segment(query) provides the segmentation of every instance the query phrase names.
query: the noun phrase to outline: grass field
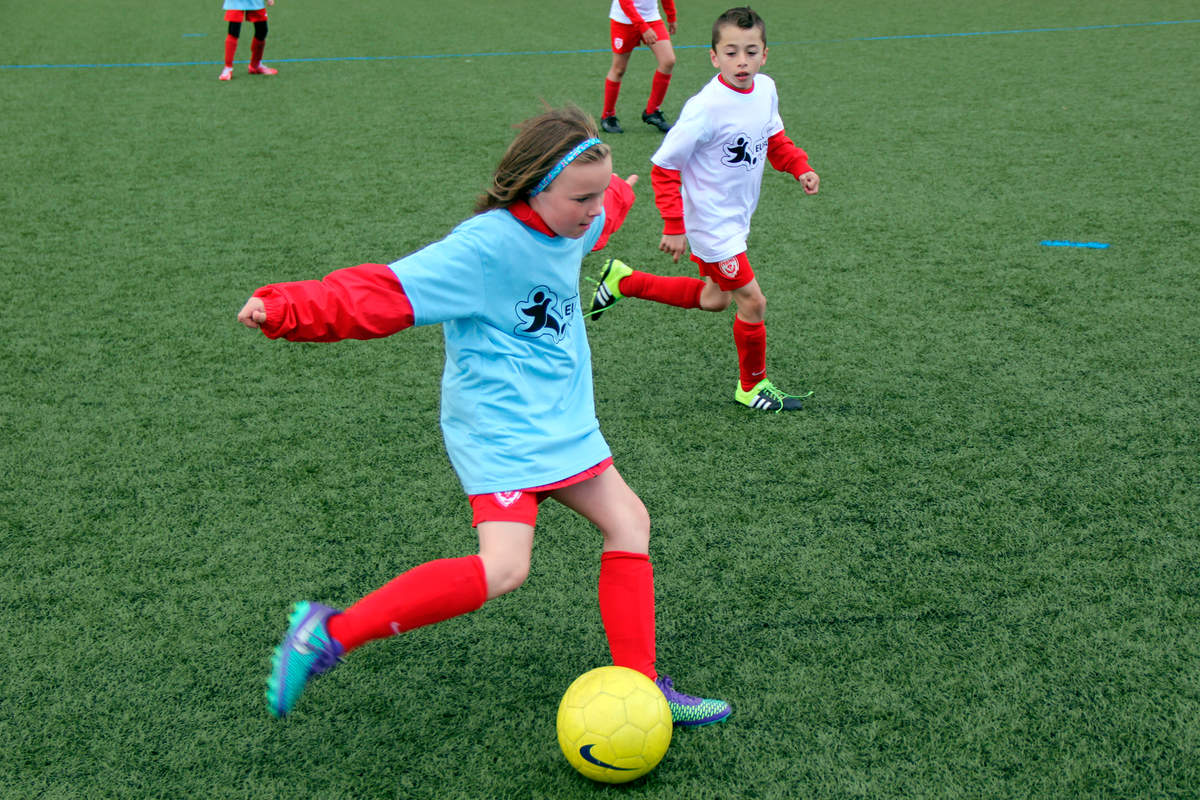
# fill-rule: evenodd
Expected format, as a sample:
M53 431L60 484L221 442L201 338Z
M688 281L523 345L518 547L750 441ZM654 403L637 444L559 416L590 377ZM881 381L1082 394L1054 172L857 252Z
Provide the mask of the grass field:
M544 508L529 583L469 616L366 647L312 686L286 723L269 718L261 696L270 653L297 598L345 605L421 560L475 552L468 511L436 429L441 331L423 327L386 340L313 346L271 342L234 325L235 311L256 286L396 258L440 237L467 214L520 119L569 101L598 114L607 56L604 2L413 2L278 0L266 52L277 78L246 77L247 33L234 82L218 83L224 28L217 0L164 2L6 3L0 57L0 335L0 798L594 798L1186 798L1200 796L1200 309L1200 19L1183 0L952 2L761 0L784 121L823 178L815 198L780 174L767 174L749 251L768 298L769 368L782 387L816 390L803 414L757 416L734 406L731 318L628 301L591 326L599 416L620 468L653 515L661 667L684 688L730 699L735 714L716 727L678 733L658 770L621 790L591 784L569 768L554 742L555 705L572 678L608 658L595 600L599 536L561 506ZM664 109L670 118L709 77L708 27L726 3L681 1L677 69ZM659 135L637 121L653 60L636 53L618 108L629 132L612 140L617 172L646 175ZM610 252L652 271L691 274L656 251L659 229L648 180ZM1109 243L1107 250L1042 246L1043 239Z

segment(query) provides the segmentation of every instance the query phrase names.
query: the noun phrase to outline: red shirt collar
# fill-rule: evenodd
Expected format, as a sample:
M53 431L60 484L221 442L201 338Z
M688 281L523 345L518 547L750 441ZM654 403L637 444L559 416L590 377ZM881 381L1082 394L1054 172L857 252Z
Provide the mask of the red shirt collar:
M753 92L754 88L754 84L753 82L749 88L743 89L736 87L726 81L720 73L718 73L718 79L720 83L733 91L743 94L748 94Z
M557 236L546 224L537 212L533 210L527 201L519 200L508 207L509 212L519 221L531 229L550 237Z

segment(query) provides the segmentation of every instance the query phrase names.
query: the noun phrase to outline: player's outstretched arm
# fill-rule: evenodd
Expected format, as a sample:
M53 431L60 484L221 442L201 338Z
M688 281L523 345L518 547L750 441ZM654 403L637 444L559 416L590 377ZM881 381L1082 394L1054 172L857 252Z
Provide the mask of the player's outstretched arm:
M363 264L358 266L335 270L323 279L272 284L258 289L239 313L237 320L251 328L257 328L271 339L283 337L291 341L329 342L347 339L372 339L390 335L415 324L413 310L403 287L389 266L378 264Z

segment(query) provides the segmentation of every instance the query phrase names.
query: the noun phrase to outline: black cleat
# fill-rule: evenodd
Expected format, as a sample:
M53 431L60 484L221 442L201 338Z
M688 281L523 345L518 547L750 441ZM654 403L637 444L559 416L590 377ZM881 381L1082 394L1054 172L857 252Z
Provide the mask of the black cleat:
M625 132L615 115L611 116L605 117L601 119L601 129L605 132L615 134L620 134Z
M655 127L664 133L668 132L672 126L668 123L660 110L657 110L651 113L642 112L642 118L643 122Z

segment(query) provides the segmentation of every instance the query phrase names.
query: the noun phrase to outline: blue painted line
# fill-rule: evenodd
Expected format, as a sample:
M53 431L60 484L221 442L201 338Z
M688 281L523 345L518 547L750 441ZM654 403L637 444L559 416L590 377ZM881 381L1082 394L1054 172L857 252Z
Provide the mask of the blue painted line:
M205 37L209 34L205 33L186 33L182 34L182 38L190 38Z
M785 41L772 43L773 48L783 45L810 45L973 37L1009 35L1019 34L1076 32L1194 24L1200 23L1200 19L1176 20L1062 27L1054 27L966 32L891 35L818 40ZM515 51L377 56L357 56L269 59L279 63L313 63L373 61L458 59L529 56L608 54L611 50L607 48L565 50ZM0 64L0 70L15 69L67 69L208 66L224 63L218 60L200 61L103 63L38 64ZM709 49L709 44L695 45L676 45L675 49ZM206 34L185 34L185 36L201 36Z
M1099 249L1106 249L1110 247L1109 243L1093 242L1078 242L1066 240L1043 240L1040 244L1044 246L1057 247L1069 247Z

